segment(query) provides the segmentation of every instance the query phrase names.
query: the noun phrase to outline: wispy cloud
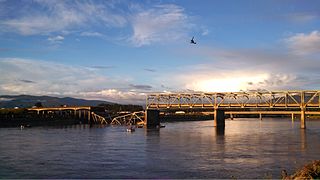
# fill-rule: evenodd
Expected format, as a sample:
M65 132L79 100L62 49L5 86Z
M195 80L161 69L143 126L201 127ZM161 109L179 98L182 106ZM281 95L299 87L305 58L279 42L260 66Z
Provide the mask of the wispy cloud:
M299 23L305 23L310 22L317 19L318 17L319 19L319 15L315 13L310 13L310 12L308 13L293 13L286 15L287 16L285 17L291 21Z
M51 43L54 44L59 44L63 42L64 38L63 36L59 35L51 37L50 36L47 40Z
M120 43L124 42L137 47L148 45L155 43L163 43L172 42L187 36L188 32L194 27L194 23L191 23L191 19L182 7L177 5L171 4L143 5L138 2L125 3L122 1L74 1L38 0L34 0L19 4L19 9L15 9L16 14L6 14L0 23L1 32L17 33L25 36L32 35L49 35L51 40L53 34L58 34L66 36L72 32L80 36L87 37L97 37L115 41L116 43ZM205 28L201 28L201 35L207 35L209 31ZM4 6L10 6L17 7L16 3L6 2ZM97 27L102 32L96 32ZM122 10L127 8L127 11Z
M28 3L24 4L21 4L20 11L21 16L18 16L14 18L5 20L1 24L4 30L11 31L15 31L23 35L47 34L53 32L58 32L69 28L75 25L80 25L86 21L86 17L74 8L69 7L62 1L33 1L37 3L32 4L36 7L41 7L42 11L34 8L30 7ZM24 14L24 11L29 12ZM42 10L45 9L45 11Z
M152 86L148 85L140 85L130 84L129 86L132 88L140 90L147 90L148 91L152 89Z
M154 69L146 68L142 69L149 72L156 72L156 70Z
M129 88L117 89L112 87L128 87L128 84L132 84L131 89L147 89L152 88L146 85L134 85L133 83L123 79L109 78L105 76L97 74L96 71L84 67L70 66L57 63L36 60L13 58L0 58L0 70L2 74L0 77L0 94L16 95L17 94L44 95L64 96L68 96L91 99L100 99L123 103L134 102L134 100L140 100L142 101L146 98L139 92L129 90Z
M286 43L287 42L289 47L292 51L294 53L300 55L304 55L316 53L320 53L320 32L318 31L312 31L311 33L307 34L303 33L299 33L292 36L286 39Z
M76 29L90 24L99 23L107 25L105 26L117 27L121 27L125 25L127 21L123 16L113 13L110 7L111 1L99 3L94 3L90 1L65 1L43 0L36 0L25 3L21 3L15 17L8 19L4 19L0 25L2 27L2 31L7 31L11 32L14 31L23 35L27 35L46 34L54 32L60 32L66 30L72 29ZM10 3L7 4L9 7Z
M21 79L22 80L18 80L24 83L36 83L36 82L31 80Z
M132 25L133 33L132 37L129 39L132 44L139 47L139 46L148 45L154 42L162 42L164 43L169 41L173 41L179 39L187 34L188 26L188 17L185 12L183 8L175 5L169 4L164 5L160 5L156 6L150 9L144 10L139 9L138 13L133 15L130 21Z
M83 32L79 35L81 36L92 37L104 37L104 35L98 32Z
M100 69L111 69L116 67L114 66L106 66L98 65L94 65L96 66L92 66L89 68Z

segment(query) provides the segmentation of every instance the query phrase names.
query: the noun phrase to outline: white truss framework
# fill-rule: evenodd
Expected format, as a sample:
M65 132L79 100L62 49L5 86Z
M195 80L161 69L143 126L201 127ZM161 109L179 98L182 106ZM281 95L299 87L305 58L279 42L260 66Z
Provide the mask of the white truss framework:
M181 108L222 108L226 109L239 108L303 108L320 108L320 90L307 90L305 91L272 91L268 92L264 91L246 92L224 92L202 93L167 93L149 94L146 99L146 105L147 109Z

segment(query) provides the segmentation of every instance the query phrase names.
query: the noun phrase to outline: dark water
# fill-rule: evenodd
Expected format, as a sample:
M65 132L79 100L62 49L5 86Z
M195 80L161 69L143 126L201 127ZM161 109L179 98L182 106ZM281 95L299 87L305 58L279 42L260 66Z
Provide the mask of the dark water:
M300 130L298 121L292 124L290 119L265 119L261 122L257 119L236 119L232 121L226 121L225 132L217 132L213 125L213 121L202 121L167 123L165 128L150 131L139 129L132 133L126 132L125 127L97 127L91 128L81 125L63 128L43 127L31 128L21 130L17 128L0 128L0 178L7 178L280 178L281 170L285 169L290 173L304 164L316 159L320 159L320 120L307 121L307 130Z

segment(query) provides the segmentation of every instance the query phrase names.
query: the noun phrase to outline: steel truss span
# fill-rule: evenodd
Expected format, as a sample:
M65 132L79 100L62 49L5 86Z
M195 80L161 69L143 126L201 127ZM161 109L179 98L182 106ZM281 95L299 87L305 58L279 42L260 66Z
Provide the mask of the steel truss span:
M307 108L310 109L315 109L320 108L320 90L305 90L301 91L261 91L239 92L223 92L201 93L163 93L151 94L147 95L146 100L146 109L161 109L168 108L172 109L191 108L213 108L226 109L249 108L254 108L259 109L263 108L296 109L296 108L303 109Z

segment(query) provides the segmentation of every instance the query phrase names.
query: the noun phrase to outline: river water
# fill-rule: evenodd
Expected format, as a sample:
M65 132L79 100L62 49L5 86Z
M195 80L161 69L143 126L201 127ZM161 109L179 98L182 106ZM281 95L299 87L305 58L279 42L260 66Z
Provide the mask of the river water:
M217 131L213 126L213 121L198 121L165 123L166 127L159 130L148 130L141 128L132 133L126 132L126 128L122 126L90 127L83 125L79 125L64 127L42 127L26 128L22 130L18 128L0 128L0 178L110 178L280 178L281 170L285 169L290 173L307 163L320 158L320 120L307 120L307 130L301 130L299 121L292 123L290 119L265 118L261 121L257 119L243 119L226 120L225 131Z

